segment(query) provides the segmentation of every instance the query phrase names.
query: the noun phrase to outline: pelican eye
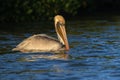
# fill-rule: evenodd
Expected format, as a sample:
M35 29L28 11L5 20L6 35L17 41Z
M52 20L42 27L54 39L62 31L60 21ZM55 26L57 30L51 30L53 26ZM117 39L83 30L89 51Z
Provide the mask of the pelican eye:
M61 27L65 25L65 24L61 22L57 22L56 26L57 25L59 27Z

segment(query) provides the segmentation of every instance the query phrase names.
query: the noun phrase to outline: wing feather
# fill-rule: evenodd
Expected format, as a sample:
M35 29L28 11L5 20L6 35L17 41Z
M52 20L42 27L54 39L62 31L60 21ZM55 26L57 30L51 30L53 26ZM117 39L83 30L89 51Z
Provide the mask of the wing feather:
M38 35L34 35L26 39L16 46L17 47L12 50L15 51L31 51L33 52L36 51L34 52L39 51L56 51L60 49L60 47L61 49L63 45L56 39L47 35L43 34L36 34Z

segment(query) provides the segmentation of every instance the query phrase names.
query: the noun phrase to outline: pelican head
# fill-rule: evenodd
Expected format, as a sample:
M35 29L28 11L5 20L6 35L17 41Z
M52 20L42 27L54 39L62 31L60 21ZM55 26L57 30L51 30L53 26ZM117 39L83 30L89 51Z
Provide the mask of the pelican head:
M65 50L69 50L69 46L66 32L65 25L65 18L64 20L63 16L59 15L57 15L54 17L55 27L58 38L63 45L65 45Z

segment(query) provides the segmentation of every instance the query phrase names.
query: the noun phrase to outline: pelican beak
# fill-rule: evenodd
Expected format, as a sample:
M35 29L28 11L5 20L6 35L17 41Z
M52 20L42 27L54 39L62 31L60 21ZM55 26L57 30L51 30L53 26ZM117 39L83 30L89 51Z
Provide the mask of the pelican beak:
M69 46L66 32L65 25L65 24L58 21L56 24L56 31L60 40L61 43L62 41L63 45L65 45L65 50L69 50Z

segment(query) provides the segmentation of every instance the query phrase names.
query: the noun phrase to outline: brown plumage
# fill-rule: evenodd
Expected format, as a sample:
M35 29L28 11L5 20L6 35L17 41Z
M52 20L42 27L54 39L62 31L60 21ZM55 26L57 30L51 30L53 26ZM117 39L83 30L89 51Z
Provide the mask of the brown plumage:
M58 38L59 40L56 39L45 34L40 34L34 35L24 40L19 44L16 46L17 47L11 50L15 51L28 52L54 52L58 51L56 52L63 50L69 50L69 46L68 44L66 32L65 27L65 22L64 18L60 15L58 15L54 17L55 25L56 32L58 36Z

